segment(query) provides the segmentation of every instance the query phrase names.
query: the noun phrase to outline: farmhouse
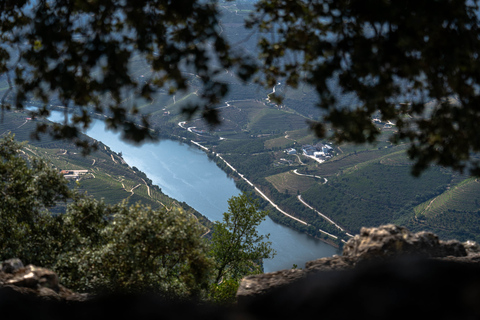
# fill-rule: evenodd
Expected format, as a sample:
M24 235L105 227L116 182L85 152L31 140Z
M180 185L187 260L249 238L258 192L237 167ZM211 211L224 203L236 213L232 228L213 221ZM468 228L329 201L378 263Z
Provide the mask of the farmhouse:
M324 156L330 155L333 150L334 149L330 146L326 144L319 143L312 146L313 145L304 145L302 146L303 154L309 156L315 156L315 154L319 152L323 153Z
M286 149L285 152L290 155L298 154L297 153L297 151L293 148L289 148L291 149Z
M68 170L61 170L60 174L61 173L67 180L78 180L81 175L84 175L88 173L90 171L88 170L70 170L66 169Z
M314 154L314 152L318 151L314 146L308 145L303 145L302 148L303 154L307 156L313 156Z

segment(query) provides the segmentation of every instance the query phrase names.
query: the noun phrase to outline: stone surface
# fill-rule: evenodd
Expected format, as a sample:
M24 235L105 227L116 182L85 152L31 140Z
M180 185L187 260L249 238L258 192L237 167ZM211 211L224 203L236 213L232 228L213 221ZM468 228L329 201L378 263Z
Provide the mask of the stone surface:
M88 295L76 293L62 286L59 282L58 275L51 270L31 265L24 267L22 262L18 259L11 259L2 262L2 269L0 272L0 288L5 288L24 295L28 295L38 297L45 299L72 301L83 301L87 299Z
M13 273L13 277L5 282L5 285L9 285L19 287L25 287L33 289L48 288L56 292L60 291L59 290L59 286L58 277L56 273L48 269L37 267L32 265L28 265L27 267L18 269Z
M298 269L288 269L270 273L266 273L263 277L253 276L248 276L242 279L242 283L241 287L242 293L236 295L245 296L249 296L252 294L262 294L273 288L281 287L304 277L305 271Z
M328 271L351 270L365 264L370 264L407 256L419 258L441 259L464 264L480 264L480 249L477 244L470 242L463 244L456 240L442 241L435 234L428 232L413 233L402 227L390 224L374 228L362 228L360 234L353 237L344 245L342 256L335 256L307 262L304 270L295 270L294 274L287 270L247 277L241 283L237 295L238 302L243 303L258 296L287 285L316 273Z
M399 257L394 259L361 264L349 269L312 273L300 280L239 302L239 307L245 314L254 315L254 319L268 320L289 319L433 319L480 319L480 267L478 263L464 264L441 258L425 258ZM450 257L454 259L464 259L467 257Z
M6 260L1 263L1 271L5 272L6 273L12 273L19 269L24 267L24 266L21 260L17 258L13 258L13 259Z
M343 257L350 257L359 261L377 259L387 259L402 255L411 255L423 257L467 256L466 248L459 242L455 240L445 241L441 241L435 234L428 232L411 233L406 228L390 224L375 228L361 228L360 234L355 236L344 245L343 252Z

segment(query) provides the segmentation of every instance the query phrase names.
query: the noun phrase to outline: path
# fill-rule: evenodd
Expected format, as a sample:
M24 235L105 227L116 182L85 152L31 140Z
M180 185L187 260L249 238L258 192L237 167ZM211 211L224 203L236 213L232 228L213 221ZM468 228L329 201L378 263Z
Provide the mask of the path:
M294 169L296 170L293 170L293 173L297 174L295 175L304 176L311 177L320 179L324 179L324 183L322 184L325 184L329 181L326 178L314 175L302 174L297 172L298 169Z
M147 188L147 192L149 197L151 197L150 190L149 186L148 185L144 179L142 177L142 180L145 184Z
M244 180L251 186L267 201L276 209L284 215L305 225L309 225L306 222L291 215L287 213L281 209L270 199L260 190L252 183L246 178L245 178L243 174L239 173L233 166L224 159L221 155L217 154L217 158L218 157L230 168L235 172Z
M25 122L21 124L21 125L17 127L17 129L20 128L26 124L29 120L25 120Z
M271 204L274 208L287 217L296 221L304 225L310 225L304 221L289 214L283 210L269 198L257 187L251 182L242 174L238 172L236 168L235 168L223 158L219 153L215 155L224 162L232 171L236 173L245 181L263 198ZM191 143L206 151L209 151L209 149L197 142L192 140L190 140ZM338 239L338 237L323 230L317 229L322 233L326 235L335 239ZM189 130L185 126L186 122L182 121L177 124L182 128ZM323 178L325 180L324 184L327 182L327 179ZM296 172L297 175L303 175ZM322 178L317 176L312 176L318 178ZM230 106L227 102L227 107ZM346 242L343 239L342 242ZM349 235L348 233L345 234ZM274 90L275 92L275 87ZM234 101L229 101L232 102Z
M301 165L306 165L305 162L304 164L298 154L295 154L297 157Z
M142 185L140 184L136 185L136 186L129 190L127 190L123 182L121 182L123 189L128 192L131 192L131 196L135 195L134 194L134 189L138 188L138 187Z
M178 126L186 130L199 136L205 136L197 132L195 132L191 129L195 129L197 127L186 127L186 125L187 121L180 121L179 123L178 121ZM255 101L255 99L244 99L240 100L234 100L226 101L225 103L226 105L222 107L216 108L216 110L232 107L234 107L234 105L230 104L230 103L246 101ZM219 140L223 140L226 138L219 137Z
M430 208L432 204L439 196L436 197L430 201L426 208L420 213L423 214Z
M276 90L276 85L272 87L274 88L273 89L271 93L267 94L266 102L267 101L269 103L275 103L271 101L270 96L270 95L275 94ZM278 82L277 85L280 85L282 83Z
M352 235L347 232L341 227L331 219L314 208L305 202L301 197L301 195L298 195L297 197L299 201L307 207L315 212L326 220L348 236L351 237L353 237L353 235ZM345 242L343 239L342 242Z
M34 151L27 147L25 147L23 148L29 151L34 154L34 155L38 157L38 154Z
M20 128L26 124L29 120L25 120L25 122L24 122L20 125L17 127L17 129ZM5 131L0 135L3 135L8 132L12 130L7 130Z

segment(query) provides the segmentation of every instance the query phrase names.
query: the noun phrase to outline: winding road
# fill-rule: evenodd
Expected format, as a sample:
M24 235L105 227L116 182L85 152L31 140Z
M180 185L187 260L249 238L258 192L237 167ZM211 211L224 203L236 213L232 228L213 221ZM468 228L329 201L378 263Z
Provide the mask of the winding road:
M296 170L293 170L293 173L300 176L304 176L316 178L320 179L324 179L324 183L322 184L325 184L329 181L324 177L322 177L314 175L302 174L297 172L298 169L294 169Z
M287 217L300 223L304 225L309 225L308 223L288 213L283 210L269 198L257 187L251 182L242 174L222 157L221 155L217 153L216 156L220 159L234 172L246 182L263 198L271 204L274 208ZM336 223L332 220L309 205L299 195L298 198L299 201L308 208L314 211L328 222L333 225L342 232L344 232L348 237L354 237L348 233ZM298 175L303 176L311 177L319 179L324 179L324 184L328 182L326 178L318 176L298 173L296 168L293 172ZM190 142L206 152L211 152L208 148L195 141L190 140ZM178 123L181 128L191 132L194 127L186 127L186 120ZM324 230L319 229L319 233L320 232L332 238L337 240L339 236L336 236ZM231 103L237 101L246 101L244 100L226 101L226 106L221 108L231 107ZM297 156L301 164L304 164L298 155ZM275 93L275 86L272 93ZM345 243L344 239L340 240ZM201 134L195 133L199 136ZM269 98L266 99L269 101Z

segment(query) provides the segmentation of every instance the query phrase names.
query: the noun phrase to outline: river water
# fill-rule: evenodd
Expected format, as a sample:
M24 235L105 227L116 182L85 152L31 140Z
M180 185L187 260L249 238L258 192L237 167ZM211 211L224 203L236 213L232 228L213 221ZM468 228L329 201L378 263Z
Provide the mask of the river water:
M230 178L208 158L204 152L197 148L171 140L163 140L157 143L145 143L140 146L131 145L121 140L118 134L106 130L102 122L97 119L86 133L91 137L102 142L116 152L122 152L123 158L130 166L134 166L145 173L165 194L181 202L185 202L212 221L221 220L223 212L227 211L228 207L227 200L232 196L240 194L240 190L236 188L234 181ZM282 225L275 223L268 217L259 227L259 234L270 234L270 240L273 248L277 253L275 257L264 261L264 271L269 272L291 268L295 264L302 269L307 261L330 256L338 253L336 248ZM63 121L63 113L55 112L50 119L54 121Z

